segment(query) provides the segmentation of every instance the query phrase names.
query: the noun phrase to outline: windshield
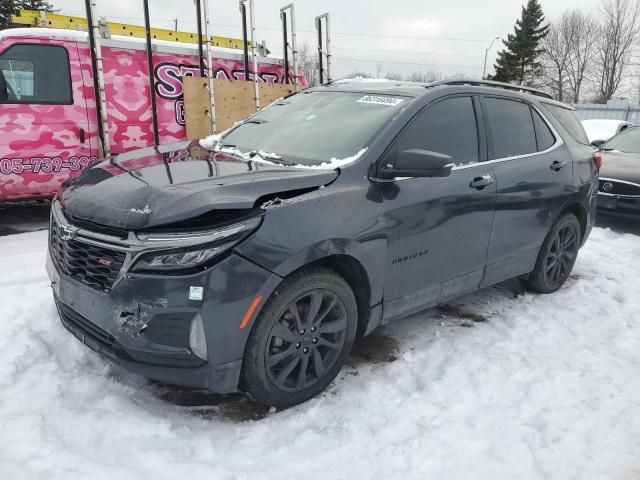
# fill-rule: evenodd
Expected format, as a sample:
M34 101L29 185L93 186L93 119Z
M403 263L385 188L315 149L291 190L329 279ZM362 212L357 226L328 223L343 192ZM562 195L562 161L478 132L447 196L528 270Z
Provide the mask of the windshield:
M253 116L223 137L220 142L223 148L237 148L241 153L258 152L263 159L276 161L281 160L292 165L333 167L341 161L357 158L379 130L408 102L409 98L372 94L335 92L303 92L277 102Z
M615 150L627 153L640 153L640 128L628 128L620 133L604 144L601 148L603 150Z

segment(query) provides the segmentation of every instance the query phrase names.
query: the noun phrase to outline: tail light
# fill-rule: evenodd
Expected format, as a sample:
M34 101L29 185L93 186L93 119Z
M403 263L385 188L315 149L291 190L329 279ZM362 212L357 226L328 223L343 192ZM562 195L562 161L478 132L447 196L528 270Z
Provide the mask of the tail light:
M593 154L594 161L597 169L600 170L600 169L602 165L602 156L600 152L597 152Z

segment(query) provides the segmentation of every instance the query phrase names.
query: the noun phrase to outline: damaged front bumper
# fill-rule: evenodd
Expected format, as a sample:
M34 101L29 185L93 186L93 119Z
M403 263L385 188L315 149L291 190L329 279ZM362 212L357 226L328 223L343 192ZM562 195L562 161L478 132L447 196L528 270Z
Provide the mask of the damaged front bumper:
M219 393L229 393L237 390L244 349L256 312L248 325L242 323L247 311L256 298L267 299L282 278L232 252L228 253L209 269L189 275L134 274L123 269L115 283L108 289L102 290L89 284L81 277L76 278L63 272L53 259L50 249L47 261L47 268L55 300L63 325L88 347L128 370L162 382L207 389ZM200 332L206 344L205 355L193 348L193 322L201 322Z

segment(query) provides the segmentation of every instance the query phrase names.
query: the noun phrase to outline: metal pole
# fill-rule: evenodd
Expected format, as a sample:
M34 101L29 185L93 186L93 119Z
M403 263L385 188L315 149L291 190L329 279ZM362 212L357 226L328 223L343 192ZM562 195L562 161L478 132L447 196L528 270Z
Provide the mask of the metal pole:
M500 39L500 37L495 37L497 38L494 38L489 46L485 51L484 62L483 72L482 79L485 80L486 78L487 59L489 51L495 42L495 41Z
M331 83L332 79L331 69L332 67L331 41L330 30L330 18L329 13L325 13L326 21L326 48L327 68L326 66L328 83Z
M323 53L322 25L320 18L316 18L316 27L318 35L318 56L319 78L319 83L322 84L324 83L324 75L323 60L324 62Z
M293 3L292 3L281 8L281 17L283 21L283 28L285 56L285 69L287 73L286 77L288 84L289 74L289 66L288 53L290 48L292 57L294 74L293 75L293 82L295 86L295 91L299 91L298 72L298 55L296 39L295 14L295 8ZM287 23L290 23L291 37L291 43L288 42L288 31L289 29ZM289 11L290 22L287 22L287 11Z
M111 154L110 140L108 129L108 121L106 100L104 75L99 26L94 23L94 10L96 0L86 0L86 12L87 16L89 41L91 57L97 114L99 137L102 143L103 153L103 158L108 158Z
M332 82L331 69L331 61L332 55L331 55L330 32L330 16L328 12L324 14L316 17L316 26L318 34L318 51L319 59L320 83L324 83L324 79L323 58L326 58L326 71L327 83ZM323 36L322 25L322 20L325 19L325 31Z
M156 98L156 94L154 82L154 70L151 37L151 28L150 24L148 0L143 0L146 41L147 58L149 73L149 80L150 94L152 113L152 121L154 140L154 144L157 148L159 144L159 137Z
M246 12L246 7L244 3L240 2L240 10L242 19L243 43L244 68L245 78L246 82L250 80L249 75L249 63L248 42L248 38Z
M196 10L197 10L196 15L197 26L198 44L199 60L200 74L201 78L205 76L205 65L203 48L202 35L202 23L201 0L195 0Z
M208 75L208 84L210 105L209 106L209 116L211 123L211 132L213 135L216 131L216 117L215 106L214 87L215 89L214 80L214 71L212 55L212 49L210 31L209 0L204 0L205 33L206 39L207 63Z
M288 41L287 20L287 16L286 12L281 10L281 17L283 29L284 61L284 73L285 71L284 80L284 84L289 84L290 75L289 74L289 48Z
M253 72L254 94L256 107L256 111L260 110L260 98L258 81L259 81L258 63L257 56L255 38L255 25L254 4L253 0L240 0L241 6L248 2L249 6L249 20L251 35L250 33L251 52L253 63Z

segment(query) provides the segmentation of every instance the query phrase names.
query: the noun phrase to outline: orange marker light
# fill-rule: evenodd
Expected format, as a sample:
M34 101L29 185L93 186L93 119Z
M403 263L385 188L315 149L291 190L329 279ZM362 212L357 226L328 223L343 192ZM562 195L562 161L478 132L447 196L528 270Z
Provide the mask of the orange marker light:
M260 296L256 297L251 304L245 314L240 325L240 329L244 329L248 324L254 313L256 309L260 303L263 297L261 294Z

